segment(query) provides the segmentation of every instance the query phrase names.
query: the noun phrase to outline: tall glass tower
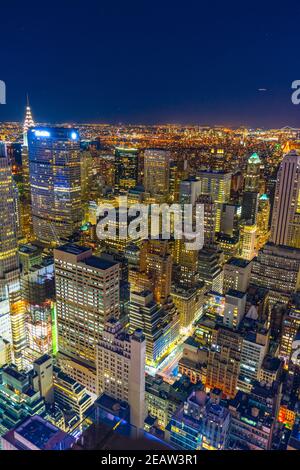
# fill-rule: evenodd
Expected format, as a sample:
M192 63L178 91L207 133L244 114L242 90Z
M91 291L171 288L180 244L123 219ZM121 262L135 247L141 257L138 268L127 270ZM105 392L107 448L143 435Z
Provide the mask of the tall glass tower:
M17 217L16 210L17 206L16 195L10 164L5 145L0 142L0 335L13 344L14 362L18 368L22 369L22 352L26 345L25 322L24 310L20 293L20 274L18 254L17 233Z
M35 237L43 243L55 245L72 235L74 231L80 227L82 217L81 210L80 155L80 140L78 132L74 129L70 128L57 127L53 128L37 127L28 130L29 164L33 226Z

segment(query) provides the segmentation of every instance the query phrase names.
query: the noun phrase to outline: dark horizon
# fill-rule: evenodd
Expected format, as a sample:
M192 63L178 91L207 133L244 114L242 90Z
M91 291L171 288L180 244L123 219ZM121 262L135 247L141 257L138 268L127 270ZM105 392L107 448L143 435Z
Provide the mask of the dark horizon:
M90 0L84 3L65 1L62 5L54 1L48 9L41 9L36 1L22 4L14 0L1 7L0 26L2 35L0 49L2 60L0 79L7 83L7 105L0 105L0 121L22 121L28 92L35 120L39 122L62 122L146 125L163 124L240 126L269 128L300 127L300 106L293 105L291 83L300 78L296 46L299 42L299 27L300 5L294 1L275 7L273 2L252 2L248 11L242 10L239 3L233 1L229 6L218 2L211 6L192 0L182 9L182 3L165 1L162 6L157 1L147 5L132 1L125 5L118 1L109 5Z

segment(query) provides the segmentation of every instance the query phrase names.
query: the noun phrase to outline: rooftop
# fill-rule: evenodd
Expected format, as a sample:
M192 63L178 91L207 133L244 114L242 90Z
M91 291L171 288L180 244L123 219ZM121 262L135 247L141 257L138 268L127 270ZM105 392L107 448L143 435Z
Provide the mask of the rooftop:
M226 294L225 298L229 296L232 297L236 297L241 299L245 297L246 295L246 293L236 290L232 289L231 289L230 288Z
M240 258L232 258L227 261L227 264L243 268L247 267L251 262L251 261Z
M62 251L66 253L77 255L84 253L88 251L91 251L91 248L82 246L76 244L70 243L66 243L68 244L63 245L58 248L59 251Z
M83 260L84 264L98 269L105 270L117 265L118 265L118 262L102 258L103 257L92 256Z

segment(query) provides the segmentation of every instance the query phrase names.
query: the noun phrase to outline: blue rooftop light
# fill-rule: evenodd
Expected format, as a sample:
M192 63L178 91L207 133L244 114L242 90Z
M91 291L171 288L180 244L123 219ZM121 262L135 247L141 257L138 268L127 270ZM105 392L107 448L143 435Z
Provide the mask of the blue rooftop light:
M74 140L76 140L78 136L76 132L73 131L71 134L71 138Z
M35 130L33 131L36 137L50 137L50 132L45 130Z

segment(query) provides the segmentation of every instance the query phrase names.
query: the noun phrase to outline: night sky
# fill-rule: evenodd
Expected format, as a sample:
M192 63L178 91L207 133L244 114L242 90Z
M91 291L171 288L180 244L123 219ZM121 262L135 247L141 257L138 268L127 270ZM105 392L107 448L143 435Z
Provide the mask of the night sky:
M66 121L112 123L164 123L245 125L267 127L289 125L300 127L300 105L296 106L291 103L291 82L300 78L300 1L266 1L174 1L91 0L71 1L67 0L42 2L2 0L0 4L0 79L7 83L7 105L0 105L0 121L22 120L28 91L35 120L42 122L62 122Z

